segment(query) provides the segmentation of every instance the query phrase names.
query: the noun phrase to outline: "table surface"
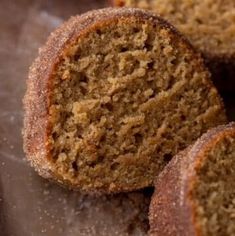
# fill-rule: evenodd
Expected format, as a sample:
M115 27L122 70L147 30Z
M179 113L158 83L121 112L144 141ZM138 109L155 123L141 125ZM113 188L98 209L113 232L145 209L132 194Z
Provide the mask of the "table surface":
M105 0L71 0L67 1L61 0L1 0L0 5L0 78L0 235L5 236L39 236L43 235L54 236L78 236L134 235L146 235L148 228L147 217L148 207L152 190L148 189L143 191L113 196L92 197L66 190L39 177L27 163L22 148L22 137L21 133L23 113L22 108L22 100L25 90L25 82L30 64L36 56L39 48L46 40L50 32L70 16L84 12L91 9L100 8L106 5ZM226 105L230 119L234 119L234 95L225 94Z
M72 15L78 14L91 9L105 7L105 0L72 0L68 1L60 0L0 0L0 41L1 45L0 50L0 236L37 236L46 235L50 236L115 235L146 235L147 227L147 213L151 190L113 196L94 197L84 196L78 193L66 190L39 177L27 163L22 148L22 137L21 133L23 113L22 108L22 100L25 90L25 82L29 67L38 52L38 48L43 44L51 31Z

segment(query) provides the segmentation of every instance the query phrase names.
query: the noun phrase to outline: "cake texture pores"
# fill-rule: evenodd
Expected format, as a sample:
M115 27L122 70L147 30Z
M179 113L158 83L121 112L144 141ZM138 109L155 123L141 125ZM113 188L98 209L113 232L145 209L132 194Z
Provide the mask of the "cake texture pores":
M210 76L201 58L193 49L189 42L182 36L168 23L151 13L135 9L114 9L110 8L91 12L80 16L73 17L51 35L31 68L28 83L28 88L25 96L24 145L27 157L42 176L53 179L74 189L78 189L88 192L103 192L107 193L134 190L153 185L153 181L155 177L178 151L183 149L194 141L209 128L227 122L222 102L216 90L210 80Z
M234 91L235 85L235 36L235 20L234 16L235 8L235 0L195 0L191 1L187 0L112 0L114 6L136 7L153 11L171 23L184 34L190 41L194 47L202 53L212 73L212 78L214 82L221 91Z

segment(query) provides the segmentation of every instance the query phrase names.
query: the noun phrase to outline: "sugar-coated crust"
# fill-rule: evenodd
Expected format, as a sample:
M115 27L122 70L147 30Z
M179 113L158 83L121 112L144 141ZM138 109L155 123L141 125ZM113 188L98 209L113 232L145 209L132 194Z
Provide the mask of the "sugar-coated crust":
M157 236L201 236L201 229L196 223L194 216L195 208L194 202L190 194L190 190L196 175L195 169L200 167L206 156L203 154L215 146L217 142L227 136L231 137L235 137L235 121L228 124L219 126L210 130L195 142L196 143L174 157L157 179L155 185L155 192L152 197L149 213L150 227L150 236Z
M186 155L187 149L181 152L168 164L164 170L157 179L155 192L153 196L151 201L149 217L150 225L150 230L149 235L154 236L179 236L194 235L192 234L184 234L184 232L190 233L191 229L187 227L191 225L188 222L188 218L183 218L187 220L182 221L182 215L178 215L179 210L182 206L181 197L181 183L182 181L180 173L181 169L181 159Z
M50 95L52 77L57 65L60 61L67 48L77 39L86 35L86 33L90 32L104 25L114 21L120 21L126 24L129 18L133 17L140 21L148 21L161 26L161 27L169 29L181 40L182 44L195 55L195 58L198 62L198 66L207 71L201 58L193 49L190 43L171 25L154 14L149 12L138 9L122 8L123 9L113 8L106 8L89 12L80 16L71 17L68 21L61 26L54 32L50 36L44 47L39 51L39 55L33 64L30 69L29 76L27 83L27 90L24 99L24 107L25 113L23 134L24 142L24 149L27 158L31 164L38 172L42 176L56 181L73 188L77 187L65 181L62 176L57 175L49 152L50 148L48 138L50 131L49 117ZM212 82L208 78L208 84L213 86ZM221 107L223 107L223 103L221 100Z

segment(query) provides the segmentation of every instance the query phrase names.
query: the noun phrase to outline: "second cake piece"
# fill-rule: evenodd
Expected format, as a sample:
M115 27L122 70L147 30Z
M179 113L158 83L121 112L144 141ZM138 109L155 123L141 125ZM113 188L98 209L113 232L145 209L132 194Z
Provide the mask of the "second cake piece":
M72 188L78 189L88 192L103 192L107 193L134 190L153 185L154 178L177 152L193 142L208 129L226 121L223 105L217 92L210 80L209 74L201 58L193 49L186 39L182 36L168 23L151 13L135 9L109 9L95 11L79 16L73 17L52 34L33 65L30 72L27 92L25 96L24 145L27 157L42 176L53 179Z
M156 182L156 189L151 201L150 212L150 236L231 236L235 235L235 140L235 122L230 124L220 126L211 130L202 136L196 143L179 154L172 160L160 175Z

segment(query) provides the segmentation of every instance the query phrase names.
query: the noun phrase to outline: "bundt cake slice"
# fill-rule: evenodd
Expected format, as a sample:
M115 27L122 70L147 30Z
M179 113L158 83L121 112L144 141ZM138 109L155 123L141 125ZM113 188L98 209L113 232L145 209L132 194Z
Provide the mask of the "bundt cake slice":
M226 91L230 90L235 91L235 12L235 0L195 0L191 1L187 0L113 0L113 5L118 6L136 7L151 10L168 20L187 36L191 42L205 57L213 75L212 78L216 84L222 91Z
M231 236L235 235L235 122L230 124L220 126L211 130L202 136L195 144L179 154L171 161L160 175L156 182L156 189L151 201L149 219L150 217L150 235L153 236L217 236Z
M52 34L31 68L28 83L28 87L24 101L25 110L24 129L24 146L27 157L42 176L54 179L63 184L88 192L102 192L107 193L134 190L153 185L154 178L163 168L173 155L194 141L209 128L216 126L226 121L223 105L217 92L210 80L210 76L199 55L195 52L187 41L169 24L151 13L135 9L109 9L91 11L85 15L73 17Z

